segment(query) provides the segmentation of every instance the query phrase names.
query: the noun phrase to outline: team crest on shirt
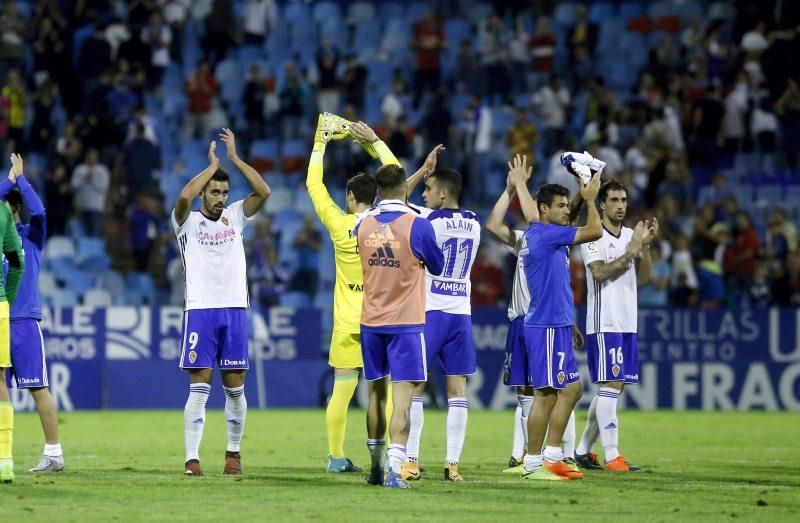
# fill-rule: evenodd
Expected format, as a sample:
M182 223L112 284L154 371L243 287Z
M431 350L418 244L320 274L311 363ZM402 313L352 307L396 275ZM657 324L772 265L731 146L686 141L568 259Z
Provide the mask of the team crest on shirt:
M557 380L559 384L563 384L565 380L565 373L562 371L560 371L557 375Z
M189 352L189 360L191 364L194 364L197 359L197 353L193 350Z
M222 223L226 226L230 225L229 224L228 218L223 216L221 219Z
M612 367L612 373L615 378L618 377L619 373L620 373L620 369L619 365L615 364Z

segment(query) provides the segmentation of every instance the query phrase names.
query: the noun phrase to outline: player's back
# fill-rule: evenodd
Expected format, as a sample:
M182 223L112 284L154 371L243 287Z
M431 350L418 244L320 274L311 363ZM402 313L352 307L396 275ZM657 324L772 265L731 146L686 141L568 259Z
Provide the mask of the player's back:
M16 299L12 305L10 317L14 319L30 318L40 320L42 319L38 286L38 279L40 271L40 261L42 250L40 243L34 242L29 237L31 224L17 224L16 226L24 253L25 265L25 272Z
M249 307L249 299L247 287L245 255L242 234L245 223L253 218L245 218L243 210L243 201L240 200L225 208L218 220L211 220L198 211L192 211L184 223L179 226L176 222L173 214L171 218L178 242L185 270L186 292L186 310L237 307Z
M577 228L552 224L534 223L524 233L524 245L520 253L522 257L526 281L531 298L530 306L525 321L526 325L538 327L562 327L574 324L573 295L570 283L569 258L569 246L573 242Z
M476 257L481 235L481 226L476 214L468 210L456 209L441 209L430 212L427 216L436 234L436 241L443 254L445 262L444 269L441 275L435 277L426 270L426 310L430 311L434 310L455 314L471 314L470 298L471 292L470 272Z
M358 239L354 231L355 226L358 216L354 214L349 214L341 217L335 229L328 229L334 246L335 268L336 278L334 290L334 329L346 332L359 333L360 317L363 298L363 276L358 248Z
M590 270L586 270L587 286L587 314L586 331L588 335L600 332L637 332L638 325L637 298L637 280L635 264L632 260L627 269L617 277L601 282L596 282ZM619 237L614 235L604 228L602 237L596 241L581 245L581 252L585 266L597 261L610 263L624 255L634 230L622 226Z

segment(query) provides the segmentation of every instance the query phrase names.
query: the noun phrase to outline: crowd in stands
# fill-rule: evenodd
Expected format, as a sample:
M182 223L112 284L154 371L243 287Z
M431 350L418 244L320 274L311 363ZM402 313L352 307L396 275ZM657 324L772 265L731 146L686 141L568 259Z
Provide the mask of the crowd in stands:
M371 124L409 170L436 144L446 144L439 163L459 170L466 181L462 204L486 213L503 188L510 154L527 154L535 163L534 185L556 181L577 192L576 180L557 161L563 150L585 150L607 163L605 173L629 186L629 221L656 215L662 227L662 241L655 248L654 281L640 292L641 304L710 307L800 305L800 263L796 227L800 220L800 167L799 6L794 2L681 0L610 2L437 0L430 2L223 0L4 0L0 12L0 137L5 151L24 154L27 175L43 196L48 214L48 233L57 245L46 254L45 297L52 303L182 303L181 265L167 216L181 187L204 166L206 146L222 126L234 128L246 159L262 173L274 192L246 238L252 299L256 305L331 306L333 247L314 216L302 181L317 112L328 111ZM473 270L475 305L504 304L510 291L513 259L487 238ZM329 147L325 177L335 198L342 203L345 178L376 166L354 143ZM231 173L231 201L246 196L248 187L222 154L224 168ZM576 258L572 264L577 302L585 297L582 263ZM508 219L520 223L521 215L514 209Z

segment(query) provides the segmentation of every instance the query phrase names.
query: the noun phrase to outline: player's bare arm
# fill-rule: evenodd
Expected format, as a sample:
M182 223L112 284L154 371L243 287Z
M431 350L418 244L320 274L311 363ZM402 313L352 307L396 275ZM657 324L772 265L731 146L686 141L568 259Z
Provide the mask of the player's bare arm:
M406 180L408 194L410 195L420 182L428 177L435 171L438 159L438 155L446 149L441 143L432 149L427 156L422 166Z
M223 128L223 133L220 134L220 138L226 146L228 158L234 165L244 176L253 192L243 201L243 210L245 217L253 217L263 205L269 196L271 191L268 185L257 171L239 157L236 150L235 135L229 128Z
M597 240L602 237L602 223L600 215L595 202L600 188L600 174L596 173L588 183L583 184L580 191L583 199L587 203L588 213L587 225L578 228L573 243L575 245Z
M572 199L569 204L570 215L572 218L572 224L576 223L579 218L582 209L584 204L584 200L582 195L580 191Z
M507 178L507 183L506 188L496 202L486 222L486 228L501 242L511 247L515 246L516 240L516 235L511 227L505 223L505 216L511 201L517 192L509 174Z
M632 262L642 253L642 237L649 223L640 221L636 225L633 230L632 238L624 254L615 260L611 262L596 261L589 264L589 268L595 281L601 283L608 280L616 278L627 270Z
M191 211L191 204L194 198L198 197L203 188L209 181L219 168L219 160L215 153L216 143L213 139L210 143L208 152L209 166L187 183L181 191L175 205L174 210L175 219L178 225L182 226L188 218Z
M508 163L509 169L509 176L515 187L516 193L519 199L523 214L527 223L539 222L539 215L536 201L531 195L527 185L532 173L532 166L527 165L527 156L518 154Z
M642 237L642 254L638 261L637 274L637 286L643 286L649 284L652 279L652 273L653 265L649 247L657 238L659 231L659 227L657 219L654 216L653 220L645 230Z
M16 153L12 153L10 158L12 165L8 177L11 182L15 184L18 177L22 175L24 166L22 156Z

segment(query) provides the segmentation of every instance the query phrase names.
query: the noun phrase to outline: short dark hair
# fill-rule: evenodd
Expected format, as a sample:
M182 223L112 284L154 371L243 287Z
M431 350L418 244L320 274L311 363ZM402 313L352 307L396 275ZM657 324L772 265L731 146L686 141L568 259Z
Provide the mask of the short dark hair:
M377 185L375 180L373 177L366 173L361 172L350 178L346 184L346 192L352 192L356 201L356 202L369 205L373 204L376 198L377 192Z
M23 200L20 191L15 189L6 194L4 199L12 208L13 213L13 209L18 207L21 211L23 204Z
M382 166L376 171L375 180L378 192L391 191L399 188L407 183L404 169L398 165L391 164Z
M207 182L203 188L204 191L208 185L211 181L224 182L229 182L229 175L222 168L218 168L212 176L210 180Z
M536 196L537 206L543 204L548 207L552 206L554 199L559 196L563 196L569 198L569 190L565 187L558 184L543 184L537 191Z
M457 171L450 169L438 169L431 174L430 177L435 178L439 184L443 185L448 190L452 197L458 199L462 188L462 180L461 176Z
M607 196L610 191L616 191L620 190L625 192L627 197L627 189L624 184L615 179L610 179L601 184L598 194L598 202L605 202Z

